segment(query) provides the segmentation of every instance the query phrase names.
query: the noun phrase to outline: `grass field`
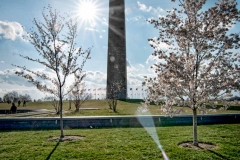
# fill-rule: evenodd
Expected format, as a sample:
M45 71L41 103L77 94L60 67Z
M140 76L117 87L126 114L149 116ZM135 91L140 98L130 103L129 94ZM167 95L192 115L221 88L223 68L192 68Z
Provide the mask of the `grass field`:
M67 159L100 160L120 160L124 159L131 160L155 160L163 159L161 153L154 142L146 131L142 128L113 128L109 129L81 129L65 130L65 135L80 135L84 137L84 139L79 141L59 142L53 142L45 141L48 137L61 135L59 130L43 130L21 131L1 131L0 134L0 160L15 159L35 159L39 160L46 159ZM166 153L171 160L179 160L183 159L196 160L211 160L226 159L237 160L240 156L240 140L239 136L240 130L240 124L233 124L229 125L207 125L198 127L199 135L199 141L211 143L217 145L217 149L206 150L208 149L196 150L188 148L182 148L178 146L178 143L192 140L192 126L161 127L156 127L159 139Z
M132 160L145 160L163 159L161 153L149 134L142 128L112 128L110 129L78 129L66 130L64 131L65 135L79 135L84 137L84 139L79 141L59 142L50 142L46 140L47 138L60 135L60 130L37 130L15 131L0 131L0 160L17 159L71 159L96 160L100 159L119 160L123 159ZM158 136L164 149L171 160L174 159L179 160L184 159L197 159L195 160L204 159L235 159L239 159L240 155L240 140L239 136L240 130L240 124L232 124L228 125L206 125L198 126L199 141L210 143L217 145L216 149L211 149L196 150L188 148L182 148L178 146L179 143L192 140L192 126L156 127ZM109 109L106 101L102 100L91 100L83 104L82 108L99 108L99 110L82 110L76 114L74 111L74 105L70 111L68 102L64 102L63 108L66 112L64 116L93 116L116 115L134 115L137 109L140 104L140 100L124 101L119 101L116 113ZM48 102L31 102L25 107L20 107L17 109L42 109L53 110L53 106ZM240 106L232 106L228 110L213 112L216 113L240 113ZM151 105L150 110L153 115L163 114L160 110L160 106ZM10 109L10 104L4 103L0 103L0 109ZM187 109L184 114L191 114L191 110ZM55 116L53 115L43 115L46 116ZM8 116L12 115L4 115Z
M137 110L138 106L140 106L141 100L136 100L118 101L117 112L118 113L115 113L111 110L110 110L106 101L104 100L89 100L80 107L83 108L97 108L100 110L80 110L82 111L76 113L75 110L74 106L72 103L72 108L73 109L69 110L69 104L68 102L64 102L63 106L63 110L68 111L63 115L66 116L92 116L123 115L135 115ZM18 107L19 111L21 109L43 109L52 110L54 109L50 102L29 102L26 107ZM217 112L210 112L211 114L222 113L240 113L240 106L233 106L223 111L221 110L217 110ZM162 107L154 105L151 105L149 108L152 115L159 115L163 114L160 109ZM0 103L0 109L5 109L9 110L11 106L10 104L4 103ZM185 108L185 112L181 113L184 114L192 114L191 110L187 108ZM50 115L43 115L46 116L53 116L52 114Z

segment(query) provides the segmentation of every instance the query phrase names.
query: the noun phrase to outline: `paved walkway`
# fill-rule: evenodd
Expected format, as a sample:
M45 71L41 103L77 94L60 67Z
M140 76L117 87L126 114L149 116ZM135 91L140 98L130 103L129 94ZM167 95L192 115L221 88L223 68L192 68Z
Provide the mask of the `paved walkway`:
M26 111L25 113L23 109L18 110L19 112L20 113L12 114L0 114L0 117L44 117L48 115L51 116L51 114L54 118L55 112L56 114L55 110L40 109L36 110L32 110L30 109L26 110ZM80 110L99 110L99 108L80 108ZM63 113L67 113L69 111L67 110L65 111L64 109ZM7 110L6 110L7 112L9 111Z

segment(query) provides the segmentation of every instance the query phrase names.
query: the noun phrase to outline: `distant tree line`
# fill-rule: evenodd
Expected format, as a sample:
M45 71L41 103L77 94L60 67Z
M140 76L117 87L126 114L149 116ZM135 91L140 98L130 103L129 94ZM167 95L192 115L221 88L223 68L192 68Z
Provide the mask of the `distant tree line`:
M11 92L7 92L9 93L4 94L3 98L3 102L9 102L7 103L16 102L20 100L21 101L31 102L32 101L31 96L27 94L23 95L18 93L19 92L13 91Z

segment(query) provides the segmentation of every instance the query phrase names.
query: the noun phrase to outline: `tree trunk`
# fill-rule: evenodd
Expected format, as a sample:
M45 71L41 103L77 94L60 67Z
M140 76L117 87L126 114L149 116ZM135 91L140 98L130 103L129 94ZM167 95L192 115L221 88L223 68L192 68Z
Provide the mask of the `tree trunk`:
M117 110L116 111L117 104L117 100L115 98L113 101L113 110L116 114Z
M71 110L71 100L69 98L69 110Z
M62 103L63 105L62 100L62 90L60 86L60 100L59 104L60 110L60 126L61 134L60 138L63 138L64 137L63 128L63 124L62 111Z
M197 130L197 110L195 107L193 110L193 144L194 146L198 146Z
M109 102L109 109L112 109L112 102Z
M116 114L116 106L113 106L113 110Z
M109 105L109 109L112 109L112 99L107 99L108 105Z

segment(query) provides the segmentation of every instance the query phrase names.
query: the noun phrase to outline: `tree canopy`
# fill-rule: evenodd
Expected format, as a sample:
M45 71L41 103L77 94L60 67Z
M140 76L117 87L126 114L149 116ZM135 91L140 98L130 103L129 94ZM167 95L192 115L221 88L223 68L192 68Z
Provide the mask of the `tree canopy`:
M84 51L81 47L76 47L77 27L77 22L68 16L64 17L59 14L56 10L53 10L51 6L46 7L48 8L44 8L43 14L43 22L34 19L33 23L36 28L32 28L29 33L29 39L30 43L34 46L41 59L36 59L20 54L21 57L25 59L42 65L52 72L52 74L47 74L46 71L36 71L28 69L24 66L20 66L14 65L22 71L16 71L16 74L26 79L38 88L41 91L56 95L59 99L60 127L61 125L61 137L64 137L63 131L62 108L62 103L64 96L65 96L72 91L73 87L82 82L83 79L86 75L83 69L85 63L90 57L91 48ZM66 87L66 83L70 75L74 75L75 79L74 83Z
M174 8L169 11L167 15L156 20L152 19L147 20L159 31L159 35L155 38L147 39L155 51L152 55L156 57L157 61L151 68L155 71L157 77L145 77L143 84L148 87L148 97L146 103L153 101L158 104L161 100L165 101L161 109L169 115L173 115L180 112L183 107L190 107L193 111L194 139L194 144L197 145L197 137L196 122L197 110L203 113L207 113L207 106L210 104L214 109L216 106L216 100L223 99L231 96L232 91L239 91L240 87L240 70L239 66L240 56L239 51L240 43L239 33L234 33L231 29L239 20L240 13L237 7L237 2L234 0L219 0L214 6L207 9L202 9L207 0L179 0L179 8ZM168 47L168 49L162 49L159 45L164 42ZM229 103L223 102L224 107L228 107ZM174 106L180 106L175 110Z

